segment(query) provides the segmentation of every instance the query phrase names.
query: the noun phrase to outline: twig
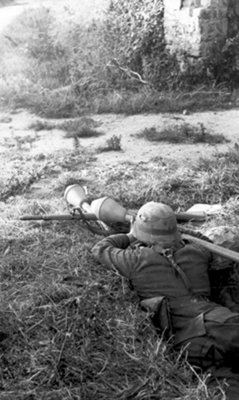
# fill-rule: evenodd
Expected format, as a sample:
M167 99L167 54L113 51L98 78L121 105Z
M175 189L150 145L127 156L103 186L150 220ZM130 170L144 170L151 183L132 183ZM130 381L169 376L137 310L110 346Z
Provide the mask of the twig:
M149 85L151 86L150 82L147 81L143 79L141 75L135 71L132 70L128 67L124 67L120 66L120 65L116 59L115 58L111 60L107 65L109 68L112 64L113 65L115 66L123 72L128 76L136 80L145 85Z

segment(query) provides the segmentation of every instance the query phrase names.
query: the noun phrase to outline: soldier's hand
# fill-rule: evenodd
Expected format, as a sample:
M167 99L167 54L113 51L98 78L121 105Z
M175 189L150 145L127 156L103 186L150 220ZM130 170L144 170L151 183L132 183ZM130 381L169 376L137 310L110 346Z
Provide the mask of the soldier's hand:
M127 235L129 238L131 243L132 242L134 241L137 240L133 234L133 227L134 225L135 217L132 216L132 218L130 222L130 230L128 234Z

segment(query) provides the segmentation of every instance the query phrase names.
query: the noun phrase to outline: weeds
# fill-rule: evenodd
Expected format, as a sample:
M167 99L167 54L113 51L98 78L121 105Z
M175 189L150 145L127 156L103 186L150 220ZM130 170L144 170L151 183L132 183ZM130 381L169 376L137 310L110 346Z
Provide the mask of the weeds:
M37 141L38 139L37 135L22 135L24 136L15 135L14 133L9 137L5 137L4 136L3 141L1 144L7 148L11 149L14 148L18 151L18 150L27 149L25 148L31 149L33 145L33 143Z
M187 123L182 123L169 126L164 129L159 131L154 127L146 128L135 136L151 141L163 141L171 143L201 143L216 144L223 143L227 141L224 135L220 134L210 134L201 122L197 127Z
M8 198L24 192L35 182L39 180L42 176L44 172L45 167L33 162L27 162L25 158L24 163L20 162L13 161L8 165L9 170L5 169L4 173L1 178L2 182L0 193L0 200L3 201L7 200ZM20 159L23 161L23 158Z
M127 115L137 114L145 112L157 112L164 113L168 112L173 113L183 112L185 109L192 112L197 111L213 110L230 107L230 96L227 90L215 90L215 89L208 91L205 86L202 90L195 88L189 93L182 90L178 92L172 91L161 91L153 90L150 88L139 88L136 90L116 90L110 91L106 94L92 99L91 105L94 112L101 113L105 113L109 112L114 113L123 113Z
M30 188L32 184L48 177L54 175L56 179L59 174L69 170L69 169L73 172L82 164L86 166L91 159L91 155L85 151L81 152L79 148L75 151L62 151L57 152L53 155L45 155L41 154L35 155L33 159L27 155L21 153L19 154L14 151L2 157L3 172L1 178L0 201L6 201L13 196L25 193ZM51 192L49 192L49 196L51 196Z
M31 129L35 131L48 130L58 129L61 130L71 133L75 133L83 129L83 130L87 131L89 128L89 132L100 125L100 123L89 117L83 117L81 118L69 119L61 121L55 121L53 122L45 120L38 120L34 122L29 125L28 129Z
M102 146L98 148L98 152L118 151L122 151L121 142L121 136L114 135L110 137L110 138L106 140L106 142L105 146Z
M78 131L74 131L73 129L77 129L77 126L73 125L74 127L69 128L70 127L66 128L70 130L65 134L65 138L72 138L73 140L73 146L76 150L80 148L80 138L88 138L97 137L102 135L105 133L95 130L95 129L88 126L80 126Z
M223 153L218 153L217 156L218 159L222 159L226 160L224 162L229 165L231 164L235 164L235 165L239 164L239 145L238 143L234 143L234 146L230 148L229 149L227 152Z
M192 167L181 166L176 162L171 162L171 160L157 159L146 164L142 163L138 165L128 163L111 170L101 171L100 177L101 183L100 187L107 187L107 192L111 194L128 208L136 209L148 201L161 201L167 203L175 210L185 210L197 203L205 203L209 204L220 203L224 203L234 196L238 196L239 192L238 180L239 182L237 158L233 158L234 162L229 161L229 155L232 150L230 149L218 157L217 152L210 159L205 157ZM96 195L102 196L106 193L96 191Z
M37 132L44 130L51 130L56 128L56 123L52 123L45 120L38 120L30 124L28 128L29 130L33 130Z

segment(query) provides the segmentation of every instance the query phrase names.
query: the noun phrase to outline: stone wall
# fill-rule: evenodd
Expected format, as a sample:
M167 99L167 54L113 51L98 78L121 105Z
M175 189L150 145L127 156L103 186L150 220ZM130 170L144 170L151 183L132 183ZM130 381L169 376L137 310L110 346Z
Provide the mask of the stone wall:
M237 0L228 0L229 7L228 8L228 32L230 37L232 37L239 33L239 1Z
M194 60L209 54L213 46L218 46L219 50L221 46L225 43L226 39L233 36L239 32L239 0L165 0L165 14L164 21L165 37L167 45L171 52L175 53L179 56L185 53Z

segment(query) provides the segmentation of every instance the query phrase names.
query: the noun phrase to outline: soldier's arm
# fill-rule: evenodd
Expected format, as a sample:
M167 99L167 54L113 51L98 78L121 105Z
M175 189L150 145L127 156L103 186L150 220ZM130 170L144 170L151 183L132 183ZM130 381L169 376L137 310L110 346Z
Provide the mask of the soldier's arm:
M91 251L93 255L96 260L110 268L114 267L118 270L120 274L128 278L130 278L132 272L138 262L138 258L137 251L134 251L130 246L131 242L135 239L129 234L116 234L103 239L94 246Z

